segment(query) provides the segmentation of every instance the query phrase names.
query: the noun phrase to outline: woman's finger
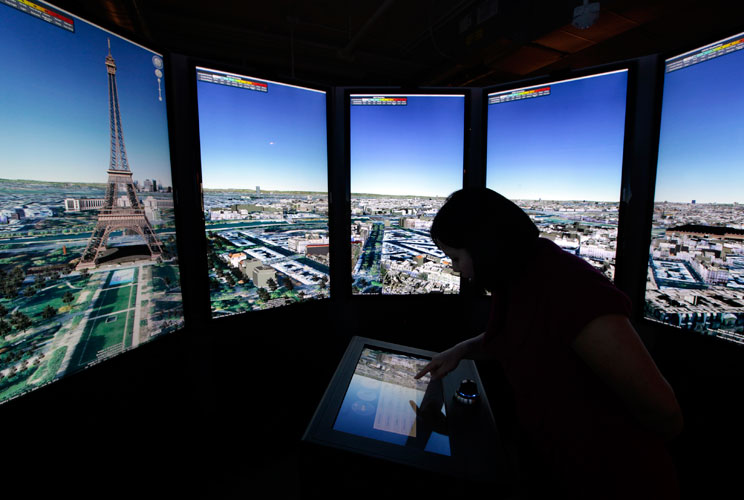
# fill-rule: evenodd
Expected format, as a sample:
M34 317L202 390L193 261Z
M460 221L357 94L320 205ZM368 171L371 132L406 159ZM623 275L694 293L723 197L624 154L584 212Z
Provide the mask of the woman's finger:
M430 362L423 368L414 376L414 379L418 379L425 375L426 373L431 371L432 366L433 362L434 361Z

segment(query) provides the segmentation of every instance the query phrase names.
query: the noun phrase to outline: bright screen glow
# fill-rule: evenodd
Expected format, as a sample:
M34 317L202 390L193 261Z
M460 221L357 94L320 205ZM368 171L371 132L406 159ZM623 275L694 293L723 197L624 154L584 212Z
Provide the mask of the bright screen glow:
M350 98L350 152L353 294L386 294L459 293L459 276L453 273L449 259L435 245L429 235L432 220L448 195L462 187L464 144L464 117L465 97L461 95L372 95L352 94Z
M122 352L182 326L183 320L177 256L162 56L42 2L0 1L0 239L0 403Z
M614 278L619 202L620 196L626 107L627 69L590 76L554 82L488 94L487 161L487 186L518 204L535 222L543 237L549 238L567 251L577 254L599 269L610 279Z
M328 173L326 127L326 92L204 68L197 68L197 84L204 204L208 250L211 308L213 317L275 307L312 299L329 297Z
M450 446L441 383L430 384L430 374L417 380L412 377L431 360L413 356L389 352L365 346L362 353L332 429L351 434L449 456Z
M736 343L744 343L744 173L740 160L744 157L744 96L740 90L744 76L744 33L668 59L666 64L652 234L646 290L646 317L708 335L715 335Z

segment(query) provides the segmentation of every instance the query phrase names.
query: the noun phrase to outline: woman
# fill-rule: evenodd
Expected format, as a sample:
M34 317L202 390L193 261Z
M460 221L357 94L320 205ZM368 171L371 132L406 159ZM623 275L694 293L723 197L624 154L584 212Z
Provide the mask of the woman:
M684 422L673 390L659 371L630 322L630 301L609 280L580 258L564 251L548 239L540 238L538 229L520 208L496 192L484 189L464 189L452 194L434 219L430 234L440 249L451 258L454 270L476 286L492 292L491 316L486 332L458 344L434 357L415 378L428 373L436 380L455 369L461 359L498 359L514 391L516 412L521 429L546 470L539 474L545 481L575 498L679 498L675 469L664 444L680 434Z

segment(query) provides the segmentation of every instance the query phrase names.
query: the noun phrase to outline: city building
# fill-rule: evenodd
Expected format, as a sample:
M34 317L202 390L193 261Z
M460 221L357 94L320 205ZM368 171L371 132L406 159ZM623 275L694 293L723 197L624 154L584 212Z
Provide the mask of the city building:
M709 226L697 224L687 224L666 229L666 234L670 236L680 235L681 236L693 236L701 238L744 240L744 230L732 228L724 226Z
M298 237L291 237L288 241L288 247L292 252L303 254L309 253L308 247L324 247L327 249L329 245L329 238L327 237L316 238Z
M258 267L262 266L262 262L258 259L248 257L248 258L240 260L239 264L239 268L244 276L248 279L253 279L253 271Z
M247 257L246 253L241 252L238 252L234 253L228 254L228 258L231 266L234 267L238 267L241 261L246 259Z
M255 286L261 288L267 288L269 279L276 281L276 271L272 268L268 266L259 266L253 269L252 280Z
M65 212L77 212L87 210L97 210L103 207L105 202L104 198L67 198L64 200Z
M306 247L306 255L328 255L329 251L329 244L308 244Z

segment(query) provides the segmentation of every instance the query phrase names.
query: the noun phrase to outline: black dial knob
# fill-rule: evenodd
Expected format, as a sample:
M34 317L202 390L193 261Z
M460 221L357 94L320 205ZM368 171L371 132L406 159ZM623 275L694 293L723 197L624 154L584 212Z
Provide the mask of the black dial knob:
M479 395L477 386L474 380L470 379L463 379L460 384L460 385L455 394L455 399L459 402L468 405L472 405L479 399Z

